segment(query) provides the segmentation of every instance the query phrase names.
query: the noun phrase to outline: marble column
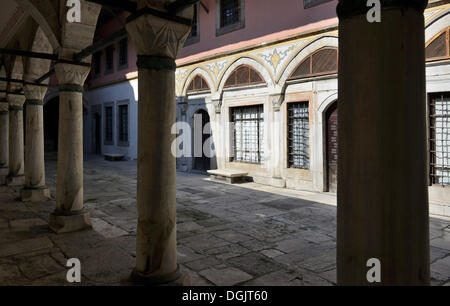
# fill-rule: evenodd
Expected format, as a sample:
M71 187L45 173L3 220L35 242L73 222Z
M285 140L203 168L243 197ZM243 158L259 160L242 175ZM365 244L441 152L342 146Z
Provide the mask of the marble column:
M189 25L166 20L147 14L143 11L142 15L127 20L126 29L136 48L138 58L137 62L139 79L138 84L139 101L138 106L138 165L137 196L138 216L136 262L136 267L132 274L132 281L155 285L168 283L175 284L186 284L190 281L186 273L181 273L177 262L176 239L176 158L171 152L172 143L176 141L175 135L170 132L176 120L175 89L175 59L190 31ZM184 16L190 15L192 19L192 7L182 12ZM161 6L157 9L163 9L164 1L151 1ZM145 8L144 1L138 1L138 8Z
M91 228L90 215L84 208L83 201L83 107L82 103L83 85L91 67L62 63L55 64L55 70L59 85L60 100L59 105L58 150L56 189L56 208L50 217L50 228L57 233L70 232Z
M7 98L9 105L9 171L7 179L7 185L17 187L23 186L25 182L24 171L24 141L23 118L23 105L25 101L25 96L20 94L8 94Z
M24 85L24 91L26 99L25 105L26 109L26 136L25 171L25 186L21 193L21 197L22 201L29 201L33 202L46 200L50 198L50 192L45 183L44 143L43 103L43 99L45 95L47 88L42 86Z
M273 114L272 112L273 117L271 130L273 136L271 142L272 149L272 153L270 158L272 159L271 165L272 174L271 185L277 187L282 188L286 188L286 183L282 176L282 156L280 151L282 144L282 131L283 133L282 124L284 121L282 118L282 114L280 110L284 97L282 94L276 94L269 97L272 104Z
M337 235L337 280L339 285L427 285L430 281L427 175L425 73L424 9L428 1L381 0L381 23L369 23L366 17L367 8L364 1L341 0L338 5L339 27L339 128Z
M0 185L6 184L6 178L9 172L8 166L9 154L8 150L9 144L8 145L9 139L9 106L6 98L0 98Z

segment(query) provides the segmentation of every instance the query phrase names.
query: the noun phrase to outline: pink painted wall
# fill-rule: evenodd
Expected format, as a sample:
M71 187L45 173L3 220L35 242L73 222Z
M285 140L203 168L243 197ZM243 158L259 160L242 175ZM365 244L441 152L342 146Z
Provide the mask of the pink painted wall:
M259 44L286 37L307 31L331 25L336 25L338 21L335 10L338 1L336 0L305 10L303 6L303 0L245 0L245 27L241 29L216 37L216 0L202 0L209 9L209 14L201 7L199 8L200 28L200 41L182 49L176 63L181 65L212 55ZM128 54L128 68L118 71L118 44L115 44L114 57L114 73L104 74L105 60L105 52L102 50L102 66L100 75L94 76L92 68L86 84L91 88L112 83L116 81L125 79L127 74L132 75L137 73L135 48L130 39L128 39L129 43ZM121 29L122 25L115 18L105 24L98 27L93 41L96 41ZM124 24L125 18L121 16Z
M180 64L184 63L187 58L194 61L194 56L200 54L206 57L209 50L209 54L213 54L217 52L216 48L224 51L235 48L239 46L244 47L246 41L254 42L259 38L270 35L270 37L276 38L276 32L285 37L288 32L299 32L324 25L327 19L329 24L337 24L336 10L337 0L322 4L306 10L303 7L303 0L245 0L245 28L226 34L220 36L216 36L216 0L202 0L209 9L209 15L201 6L199 11L200 23L200 42L188 46L183 49L179 55L177 63ZM225 48L231 45L236 45L230 48Z
M111 83L115 81L121 80L126 78L126 75L137 71L136 60L136 53L134 45L131 42L130 38L128 38L128 67L120 70L118 70L118 64L119 48L118 43L114 43L114 72L105 74L105 50L102 50L101 69L101 73L95 77L94 72L94 56L92 62L92 68L88 78L87 83L90 88L95 87ZM94 42L106 37L123 28L122 24L114 18L105 24L97 28L96 33L94 38ZM125 23L125 18L122 14L120 17L123 23Z

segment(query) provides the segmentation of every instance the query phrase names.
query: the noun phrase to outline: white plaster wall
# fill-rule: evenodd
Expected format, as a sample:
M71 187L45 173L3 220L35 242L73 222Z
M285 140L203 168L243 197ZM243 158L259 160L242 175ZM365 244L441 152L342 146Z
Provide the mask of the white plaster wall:
M91 106L96 105L102 105L102 134L102 154L108 153L113 154L122 154L129 159L137 159L137 123L138 84L137 79L101 88L92 90L86 93L86 98L89 104L89 113L87 117L87 125L89 129L84 131L84 137L89 140L86 141L87 147L90 147L90 152L94 152L95 148L92 147L92 130L93 115L91 110ZM129 146L118 146L118 136L117 107L123 100L129 100ZM104 105L113 101L114 106L113 117L113 133L114 145L105 145L103 140L104 136L105 115L104 114Z

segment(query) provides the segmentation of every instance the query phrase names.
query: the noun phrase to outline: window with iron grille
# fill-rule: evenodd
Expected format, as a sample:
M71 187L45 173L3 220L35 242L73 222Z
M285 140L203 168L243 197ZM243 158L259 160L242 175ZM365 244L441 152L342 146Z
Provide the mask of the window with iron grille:
M105 72L112 72L114 68L114 47L111 45L112 46L108 46L105 51Z
M430 110L429 114L430 118L430 175L432 184L438 184L444 186L450 185L450 94L440 94L431 96L430 103Z
M233 161L258 164L263 162L264 130L264 116L263 105L255 105L257 106L231 107L231 117L234 124L234 154Z
M119 46L119 68L122 68L127 66L128 64L128 40L129 39L125 38L121 40L120 39Z
M288 117L288 162L290 168L294 168L309 169L310 165L309 156L309 111L308 102L287 103Z
M94 54L94 75L99 75L101 72L101 55L102 57L101 51L99 51Z
M113 107L111 106L106 106L105 109L105 144L109 145L112 144L113 144Z
M220 26L223 27L237 23L240 21L240 12L241 14L240 0L221 0L220 3Z
M127 146L128 144L128 106L127 104L123 104L118 106L118 119L119 123L118 128L118 144L120 145Z

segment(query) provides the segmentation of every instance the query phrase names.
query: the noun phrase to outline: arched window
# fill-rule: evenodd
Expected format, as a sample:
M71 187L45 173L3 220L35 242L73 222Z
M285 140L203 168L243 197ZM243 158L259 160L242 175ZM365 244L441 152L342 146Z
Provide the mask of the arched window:
M199 75L198 75L194 77L188 87L187 92L188 93L199 91L209 91L210 89L209 85L207 83L203 77Z
M326 47L317 51L309 56L300 63L295 70L288 79L306 78L305 77L337 73L338 67L338 52L336 48L330 48Z
M426 46L426 59L429 60L436 60L448 58L450 57L449 38L450 33L449 35L450 28L447 28L447 29L443 31L433 38Z
M263 79L259 73L250 67L245 65L241 65L233 71L225 83L225 87L233 87L250 85L261 84L265 83Z

